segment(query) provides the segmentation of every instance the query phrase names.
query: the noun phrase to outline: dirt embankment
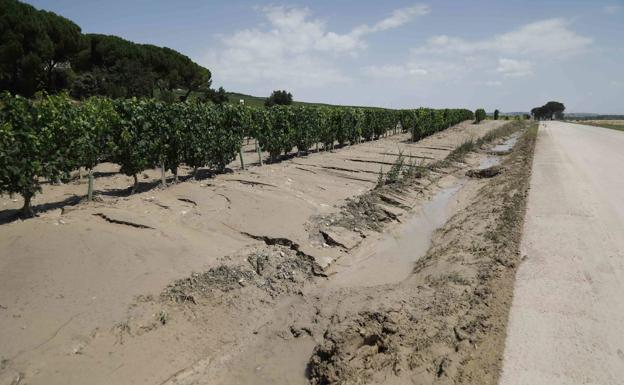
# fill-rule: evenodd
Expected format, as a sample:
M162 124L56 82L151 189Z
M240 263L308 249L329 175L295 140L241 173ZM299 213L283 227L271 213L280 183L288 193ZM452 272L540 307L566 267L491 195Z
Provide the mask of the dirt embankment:
M365 383L414 384L497 384L505 338L505 333L516 268L520 261L519 242L524 214L536 128L525 133L503 164L506 171L494 177L481 187L469 206L455 214L437 233L430 250L425 257L418 261L411 276L399 284L384 288L361 289L351 293L349 304L341 309L324 334L323 340L315 349L310 362L310 377L313 384L361 384Z
M468 256L469 252L487 259L503 243L484 234L501 234L483 226L498 226L508 203L499 202L513 181L524 184L521 170L529 156L527 140L522 140L524 150L505 155L504 171L492 178L465 180L466 169L477 166L488 150L467 154L485 143L474 143L501 122L485 122L479 126L465 123L413 144L403 134L325 154L317 154L201 181L193 181L131 197L116 195L127 182L122 176L110 175L100 202L51 211L36 219L4 225L0 234L3 258L0 273L0 336L6 343L1 349L0 383L24 377L30 384L125 383L188 384L209 381L214 384L263 383L323 383L331 378L340 383L375 381L385 375L389 381L407 379L420 369L444 368L439 378L451 378L453 366L460 354L434 354L441 341L450 349L456 340L445 341L445 331L437 329L438 318L450 313L442 325L452 327L462 308L455 299L477 291L477 283L494 281L480 276L483 267L499 266ZM417 274L370 287L345 278L372 259L361 253L378 244L379 230L398 225L439 191L458 183L463 186L456 207L484 210L466 215L465 223L453 216L447 231L435 235L434 248ZM413 163L408 177L372 190L378 183L381 168L387 181L400 152ZM474 234L474 251L462 249L451 257L442 252L459 241L441 236L446 233L459 237L455 227L462 225L465 235L480 227L483 233ZM52 186L39 198L43 205L84 186ZM365 342L350 337L356 325L361 325ZM414 336L426 324L429 338L424 342ZM425 352L419 367L414 352ZM38 238L24 238L25 233L38 233ZM470 140L472 147L454 151ZM444 356L444 364L431 363ZM525 185L514 186L520 194ZM485 202L474 199L479 192Z

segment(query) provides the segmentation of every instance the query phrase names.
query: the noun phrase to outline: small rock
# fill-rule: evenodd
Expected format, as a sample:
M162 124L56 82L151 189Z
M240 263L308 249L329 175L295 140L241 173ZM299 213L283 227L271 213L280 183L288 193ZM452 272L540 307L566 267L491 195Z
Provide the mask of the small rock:
M488 168L482 169L475 169L469 170L466 172L466 176L473 178L491 178L499 174L503 171L503 168L499 166L493 166Z
M398 332L398 328L397 325L391 322L384 322L382 329L385 333L390 334L394 334Z

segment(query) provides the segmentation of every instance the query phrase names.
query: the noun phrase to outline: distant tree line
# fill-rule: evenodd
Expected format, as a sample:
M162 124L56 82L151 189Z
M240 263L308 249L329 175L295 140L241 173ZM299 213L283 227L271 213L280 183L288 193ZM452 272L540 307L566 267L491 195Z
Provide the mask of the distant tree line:
M275 90L265 101L265 107L271 107L275 105L291 105L293 101L293 95L285 90Z
M554 119L561 120L564 118L564 114L565 108L564 104L556 101L550 101L544 105L540 107L536 107L531 110L531 114L534 120L550 120Z
M71 21L54 13L40 10L16 0L0 0L0 89L31 98L38 90L52 94L67 89L73 97L82 99L94 95L101 95L115 98L140 97L156 97L163 100L185 100L194 92L205 98L223 98L223 93L210 92L211 74L209 70L195 63L188 57L172 49L145 44L137 44L115 36L95 34L82 34L80 27Z

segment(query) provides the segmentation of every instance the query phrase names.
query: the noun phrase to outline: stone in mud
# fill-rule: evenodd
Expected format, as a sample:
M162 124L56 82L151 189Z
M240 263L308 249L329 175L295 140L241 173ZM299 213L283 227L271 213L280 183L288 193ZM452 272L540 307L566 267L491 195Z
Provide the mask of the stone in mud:
M299 325L295 324L290 326L290 331L292 335L296 338L298 338L305 335L311 336L313 335L312 331L312 327L309 325Z
M491 178L499 174L503 171L503 168L499 166L493 166L488 168L480 169L473 169L469 170L466 172L466 176L473 178Z
M362 242L362 238L360 234L346 229L341 227L333 227L321 230L321 233L329 245L342 247L347 250L351 250Z
M378 204L379 208L391 218L400 222L399 218L405 211L402 209L395 206L388 205L384 204Z

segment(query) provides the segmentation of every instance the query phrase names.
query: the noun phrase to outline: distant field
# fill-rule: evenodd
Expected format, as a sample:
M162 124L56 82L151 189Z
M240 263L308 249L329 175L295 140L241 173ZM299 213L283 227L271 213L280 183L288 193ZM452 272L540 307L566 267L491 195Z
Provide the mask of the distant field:
M244 94L232 92L228 92L226 93L229 98L230 103L237 103L241 100L244 100L244 104L248 106L257 107L263 107L266 98ZM374 106L358 106L338 105L323 103L304 102L294 100L293 105L321 106L332 106L355 107L378 108Z
M263 107L266 98L264 97L253 96L239 93L230 92L226 93L230 100L230 103L237 103L241 100L244 100L244 104L248 106L257 107ZM293 105L314 105L319 106L323 105L328 106L331 104L314 103L295 101L293 101Z
M576 121L576 123L608 128L617 130L624 131L624 120L585 120L583 121Z

